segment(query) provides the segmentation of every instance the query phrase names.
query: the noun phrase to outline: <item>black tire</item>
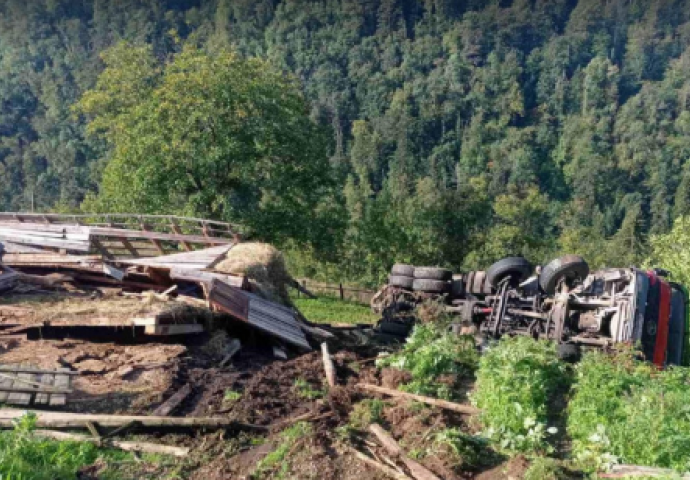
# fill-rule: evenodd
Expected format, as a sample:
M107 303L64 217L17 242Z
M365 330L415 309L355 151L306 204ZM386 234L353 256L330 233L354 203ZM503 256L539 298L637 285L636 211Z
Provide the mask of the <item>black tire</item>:
M493 264L487 271L487 280L492 287L496 288L505 278L510 278L511 283L515 286L529 277L533 270L533 267L529 261L522 257L507 257Z
M413 288L414 278L406 276L390 275L388 284L392 286L398 287L410 290Z
M402 264L395 264L391 269L391 275L396 276L414 277L415 267L410 265Z
M463 275L453 275L451 283L450 291L451 299L456 299L463 298L465 294L465 284L463 280Z
M449 285L447 282L439 280L423 279L415 279L413 283L413 290L415 291L429 293L443 293L447 292Z
M452 272L449 270L440 268L432 267L416 267L414 270L414 278L419 279L434 280L446 282L452 279Z
M574 363L580 360L581 356L581 346L574 344L558 344L557 349L557 353L559 358L564 361Z
M543 291L550 295L554 294L559 283L563 279L570 284L578 280L582 281L586 278L590 271L587 262L581 257L577 255L566 255L552 261L542 269L539 279L539 284Z

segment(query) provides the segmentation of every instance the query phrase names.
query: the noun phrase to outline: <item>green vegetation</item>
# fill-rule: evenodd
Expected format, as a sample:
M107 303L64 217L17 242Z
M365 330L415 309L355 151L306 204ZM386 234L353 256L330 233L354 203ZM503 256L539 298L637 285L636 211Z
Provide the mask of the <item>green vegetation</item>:
M480 436L470 435L456 428L447 428L439 432L435 435L434 442L435 447L446 447L450 449L455 457L463 464L472 467L490 463L496 457L496 453L491 450L487 440Z
M473 403L482 410L480 420L485 428L484 435L497 444L500 450L510 452L533 452L548 451L547 435L557 432L555 427L548 427L548 405L559 388L567 384L568 377L566 367L558 358L555 344L549 342L535 341L527 337L505 337L499 342L491 347L480 359L476 385L473 394Z
M324 393L322 390L318 390L313 388L305 379L301 378L297 378L295 381L293 386L298 395L303 398L311 400L316 399L323 397Z
M312 433L312 428L310 424L306 422L300 422L285 429L280 435L280 442L276 449L270 453L259 462L252 476L253 479L263 479L273 472L276 472L274 478L285 478L289 471L291 463L290 452L297 442L303 440Z
M456 397L457 393L454 389L454 385L438 381L443 375L453 375L459 377L471 376L477 365L478 359L473 336L461 336L448 332L440 325L433 323L429 323L416 326L402 349L396 353L378 360L377 367L392 367L410 372L413 380L400 388L409 392L449 399Z
M383 411L385 404L382 400L376 399L366 399L354 405L349 417L349 427L356 430L365 430L371 423L381 423Z
M59 442L43 439L35 436L31 433L34 428L35 418L27 414L19 420L12 431L0 433L0 478L10 480L71 480L75 478L78 470L82 467L93 464L96 460L102 457L111 460L127 458L128 455L120 452L101 450L91 443ZM102 472L102 479L118 479L117 475L107 470Z
M192 213L245 223L254 237L274 241L289 254L294 270L300 275L378 284L394 261L468 268L483 267L507 253L519 252L540 263L564 251L582 253L593 266L638 263L648 257L647 236L668 234L676 218L690 214L690 117L686 96L690 82L690 0L623 1L577 0L461 0L359 1L218 0L213 2L68 0L34 1L6 0L0 6L0 210L71 210L97 208L162 213Z
M562 473L562 469L558 462L554 459L545 457L536 457L531 460L529 469L525 473L524 480L559 480L565 476Z
M338 323L361 324L372 324L379 320L380 315L373 313L369 307L358 303L340 300L333 297L320 297L316 299L300 298L291 297L292 302L309 321L317 323Z
M226 402L230 403L235 402L240 399L242 398L242 394L243 393L232 390L229 389L224 392L223 401Z
M635 359L633 350L622 349L612 356L597 352L589 352L576 367L577 379L574 385L574 394L568 406L568 432L573 440L573 453L583 468L593 471L617 462L671 468L684 472L690 470L690 369L672 368L660 371L652 365Z

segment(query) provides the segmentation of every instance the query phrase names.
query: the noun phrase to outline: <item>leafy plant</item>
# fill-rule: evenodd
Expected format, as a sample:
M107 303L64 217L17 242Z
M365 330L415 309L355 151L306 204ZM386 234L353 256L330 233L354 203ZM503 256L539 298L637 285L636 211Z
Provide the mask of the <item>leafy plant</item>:
M670 368L661 372L651 364L637 360L633 349L621 347L613 356L596 351L587 353L577 368L577 378L574 388L574 395L569 404L568 431L573 440L573 452L583 469L592 471L604 469L612 464L620 462L677 469L681 471L690 470L690 368Z
M356 404L355 404L349 417L349 424L353 429L362 430L372 423L381 423L383 411L386 403L378 399L366 399Z
M437 433L434 440L434 445L449 448L458 461L465 465L472 466L477 466L482 464L493 457L495 453L490 450L490 446L487 440L480 436L470 435L456 428L447 428Z
M58 442L44 439L34 435L35 416L27 414L16 421L14 430L0 433L0 478L4 480L71 480L75 478L78 470L82 467L93 463L101 456L111 459L118 459L127 458L127 454L106 450L99 450L97 446L89 443L79 442ZM117 478L110 472L104 472L104 478Z
M444 398L453 398L455 393L449 385L437 381L440 376L445 375L467 376L472 374L476 368L478 360L478 356L473 338L469 336L460 336L443 330L438 325L430 323L416 326L401 351L378 360L377 367L391 367L410 372L413 380L400 388L405 391Z
M558 388L567 383L568 374L565 364L558 359L555 344L549 342L535 341L526 337L504 337L500 342L490 347L480 360L475 390L472 396L473 403L482 410L480 418L485 428L484 435L498 445L499 449L509 452L527 452L548 450L547 434L556 433L555 427L547 427L548 403Z
M530 466L524 475L524 480L558 480L562 478L561 467L558 462L554 459L546 457L536 457L531 460Z

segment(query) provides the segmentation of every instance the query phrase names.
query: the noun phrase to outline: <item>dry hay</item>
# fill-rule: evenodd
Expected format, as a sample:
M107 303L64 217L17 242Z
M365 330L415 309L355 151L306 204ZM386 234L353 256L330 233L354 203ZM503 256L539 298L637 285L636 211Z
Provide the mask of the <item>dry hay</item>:
M246 276L258 294L268 299L285 303L289 303L287 288L292 279L288 272L282 253L270 244L254 242L249 242L236 245L228 251L225 258L214 267L216 271L233 275Z
M15 310L23 324L30 324L48 322L59 322L76 325L83 324L90 324L102 319L106 319L111 322L122 322L128 324L132 318L137 318L157 316L164 323L205 323L212 314L205 309L198 308L174 302L161 302L152 303L144 299L133 297L112 297L97 299L82 297L55 295L23 295L4 298L0 310L0 317L3 317L3 306L7 307L10 315Z

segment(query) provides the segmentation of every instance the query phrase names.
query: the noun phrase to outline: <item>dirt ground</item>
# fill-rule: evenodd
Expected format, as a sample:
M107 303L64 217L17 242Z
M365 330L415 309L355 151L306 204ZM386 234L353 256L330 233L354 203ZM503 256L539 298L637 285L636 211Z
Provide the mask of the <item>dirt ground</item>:
M116 341L100 339L28 340L13 336L0 341L0 364L23 364L43 368L69 367L81 373L73 382L74 392L69 396L65 411L148 415L184 385L189 384L192 392L172 414L178 416L222 416L245 423L268 427L266 435L230 432L155 435L132 432L133 438L192 448L187 459L136 463L128 474L133 478L163 478L176 475L194 480L269 478L375 480L390 477L356 459L352 447L388 466L396 465L356 421L371 394L365 395L354 386L362 382L393 388L409 380L408 374L392 369L377 370L373 361L379 351L370 347L331 349L336 368L338 387L326 389L321 353L316 352L300 355L292 351L288 361L275 359L271 345L254 346L249 341L226 367L218 367L229 335L221 332L138 344L124 336ZM527 462L508 462L489 453L482 462L470 462L436 439L439 433L451 428L470 433L476 429L467 418L455 413L379 396L383 402L379 422L399 442L403 449L441 478L448 480L478 478L485 480L504 478L522 478ZM308 431L286 447L282 433L296 418L311 414ZM105 465L97 463L84 469L79 478L97 480ZM281 448L288 448L280 462L266 467L266 457ZM256 470L259 465L265 466L259 475Z

